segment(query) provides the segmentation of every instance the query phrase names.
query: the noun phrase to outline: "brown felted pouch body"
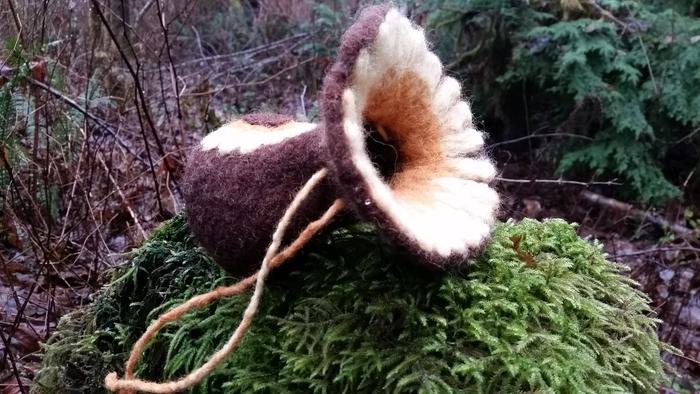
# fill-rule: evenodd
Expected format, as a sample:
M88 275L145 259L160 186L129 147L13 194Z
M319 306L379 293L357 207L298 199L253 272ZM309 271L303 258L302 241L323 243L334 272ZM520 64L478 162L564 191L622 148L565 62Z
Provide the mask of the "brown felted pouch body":
M296 193L311 176L326 165L327 157L321 129L310 123L300 123L279 115L253 114L228 124L208 135L192 152L185 172L183 189L190 226L198 241L221 266L234 275L250 274L258 268L277 224ZM319 187L315 188L296 213L288 232L288 238L294 238L307 223L315 219L337 197L326 179Z

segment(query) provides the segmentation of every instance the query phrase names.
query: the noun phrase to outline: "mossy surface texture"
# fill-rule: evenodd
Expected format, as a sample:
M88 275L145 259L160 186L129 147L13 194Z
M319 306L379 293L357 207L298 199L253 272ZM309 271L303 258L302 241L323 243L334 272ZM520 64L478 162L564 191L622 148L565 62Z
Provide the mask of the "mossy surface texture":
M343 228L320 235L293 262L273 273L254 324L236 352L192 391L200 393L455 393L528 392L583 393L654 392L663 375L654 320L646 298L621 273L622 267L606 261L599 246L578 238L574 227L560 220L499 224L485 253L459 272L447 274L429 273L380 240L370 226ZM152 319L183 301L220 285L234 283L194 243L182 215L163 225L131 258L91 306L65 317L46 347L43 365L33 388L36 392L102 392L103 377L113 369L119 372L131 346ZM250 295L227 298L167 326L148 347L138 368L138 377L160 380L177 378L201 365L227 340L239 321Z

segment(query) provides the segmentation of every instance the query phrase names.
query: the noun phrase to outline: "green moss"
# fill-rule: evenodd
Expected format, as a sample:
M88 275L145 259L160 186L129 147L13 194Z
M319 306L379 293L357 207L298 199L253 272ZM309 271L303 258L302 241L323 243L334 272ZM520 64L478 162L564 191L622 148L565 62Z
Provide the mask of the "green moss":
M425 271L379 239L369 226L359 226L337 230L318 237L290 266L275 272L267 289L261 309L251 330L235 353L193 392L341 393L408 392L437 393L492 392L544 392L573 393L654 392L663 375L659 353L663 345L656 339L656 324L646 298L620 272L622 267L606 261L599 246L578 238L574 227L560 220L540 221L499 224L487 251L462 272L442 275ZM181 216L169 222L135 253L130 262L87 310L67 317L46 346L46 355L34 391L99 392L106 370L119 370L134 340L144 331L147 322L174 305L221 284L233 282L199 248L195 248ZM230 297L167 326L146 351L138 376L160 380L176 378L202 364L232 334L249 297Z

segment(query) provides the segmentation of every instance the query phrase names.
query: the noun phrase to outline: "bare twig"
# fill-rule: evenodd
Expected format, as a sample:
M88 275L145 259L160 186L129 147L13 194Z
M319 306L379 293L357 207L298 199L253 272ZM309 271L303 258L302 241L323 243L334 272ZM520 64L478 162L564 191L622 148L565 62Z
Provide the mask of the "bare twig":
M688 247L664 247L662 248L653 248L645 250L628 253L621 254L617 254L610 257L614 258L635 256L639 255L655 253L660 252L665 252L686 251L700 253L700 248Z
M103 234L100 230L100 226L94 210L91 203L87 190L83 190L84 197L85 203L94 225L94 230L102 244L108 256L110 255L111 251L105 239ZM97 241L94 242L97 244Z
M700 127L698 127L690 133L681 138L674 142L674 145L680 144L682 142L690 139L694 137L693 136L700 132Z
M645 58L646 64L652 84L653 84L655 94L658 95L660 94L659 86L655 78L651 63L646 46L642 38L637 29L633 29L632 32L636 37L640 45ZM632 11L629 6L630 5L625 4L627 10L631 15ZM623 24L625 30L627 29L627 25ZM594 4L600 8L601 8L598 4ZM590 2L595 3L595 0ZM609 15L613 15L612 14L608 12Z
M311 37L310 33L302 33L266 44L240 51L226 54L216 55L181 62L176 65L179 67L204 62L208 62L234 57L249 56L284 45L286 45L290 42L299 39ZM146 70L150 72L154 70Z
M611 181L597 182L596 181L588 182L576 181L560 179L515 179L496 177L495 179L502 182L513 183L533 184L538 183L542 184L573 185L588 187L596 185L617 186L622 184L615 181Z
M648 221L662 228L669 229L682 238L690 240L696 239L700 235L697 230L693 230L677 223L672 223L665 219L657 215L637 209L630 204L589 191L585 190L581 192L581 196L588 201L618 211L629 214L639 219Z
M136 214L121 188L112 175L108 167L101 156L98 156L98 159L107 174L109 179L117 191L123 202L128 212L135 224L141 235L143 240L147 239L147 235L142 226Z
M215 89L210 90L203 92L196 92L184 94L182 95L190 97L194 96L204 96L213 94L217 94L221 92L226 89L234 87L246 87L262 85L267 83L279 77L285 73L290 71L300 66L316 59L315 57L311 57L304 60L295 64L285 68L270 76L262 80L247 82L221 86Z
M17 32L18 41L19 41L24 44L23 33L23 27L15 8L13 1L14 0L7 0L8 6L12 15L15 25Z
M14 277L10 272L9 274L6 260L0 252L0 262L2 265L4 273L7 283L10 287L12 296L16 306L22 303L21 302L18 296L15 288Z
M141 19L150 8L153 4L155 0L149 0L137 13L134 19L134 21L133 25L136 26L138 25Z
M305 96L307 89L307 85L305 84L301 84L303 85L303 89L301 94L300 95L300 104L303 116L306 118L307 116L307 114L305 102Z
M76 175L72 183L72 185L69 199L68 200L68 205L65 212L63 224L61 232L59 236L59 243L63 241L68 226L69 220L67 220L70 216L73 205L75 198L76 191L79 181L79 176L80 172L84 159L85 155L81 154L84 150L87 143L87 138L85 137L82 142L78 161L77 166L75 173ZM85 135L84 131L82 135Z
M28 76L27 81L51 94L78 111L98 125L102 130L106 132L115 139L116 142L130 154L137 158L140 156L131 150L127 143L120 138L117 133L112 130L108 123L91 113L76 102L59 91L45 84Z
M192 29L195 34L196 40L200 54L200 55L203 59L205 56L204 52L200 35L198 31L195 26L191 26Z
M13 355L9 344L7 339L3 333L0 329L0 338L2 341L5 348L5 351L9 358L14 377L17 381L18 387L22 394L27 394L19 372Z
M10 342L15 334L21 322L25 312L26 308L30 301L32 296L38 285L37 279L40 274L39 272L35 272L35 277L25 298L21 305L18 309L13 322L10 329L8 340Z
M645 45L641 37L638 33L635 33L642 49L643 53L645 57L646 63L650 78L654 87L654 91L656 95L659 95L660 93L659 87L655 78L650 59Z
M135 56L136 68L132 65L123 49L119 44L119 41L111 27L102 10L98 0L92 0L93 5L101 21L105 27L109 35L121 57L123 62L125 63L134 83L134 89L138 100L135 100L137 105L140 104L149 127L161 155L165 156L165 151L157 134L155 125L150 115L144 90L142 86L138 73L140 68L140 64L137 57ZM127 37L125 37L128 43L131 44ZM137 112L140 118L140 111ZM133 47L130 51L134 52ZM127 22L121 21L125 24ZM148 145L147 141L144 142Z
M44 217L40 214L42 211L39 205L35 200L34 196L28 193L29 188L24 183L21 177L15 175L14 171L3 150L0 150L0 159L9 179L12 192L15 193L14 198L19 204L22 214L33 218L34 225L42 224L44 229L48 227L48 226L44 219ZM34 231L28 231L29 238L34 238ZM3 199L11 200L4 195L3 195ZM33 242L37 242L36 239L32 239ZM25 202L25 197L29 202Z
M627 29L627 24L622 21L615 16L609 11L598 4L597 4L596 0L586 0L585 4L589 5L599 12L603 18L610 20L624 29Z
M682 185L683 185L683 189L686 189L687 186L690 181L693 177L696 171L697 167L690 171L690 172L684 181Z
M571 133L553 132L555 133L533 134L513 139L497 142L489 145L487 148L492 148L503 145L511 144L531 139L538 138L563 137L575 138L593 141L593 138L587 136L576 134Z
M93 6L102 23L105 27L110 37L121 57L123 62L125 63L134 83L134 89L135 91L134 100L137 110L136 112L140 127L140 129L150 166L152 178L153 179L157 205L161 216L165 216L165 212L162 203L159 184L154 166L150 148L150 144L146 135L142 117L142 110L147 123L154 138L158 149L163 158L165 155L165 151L156 130L155 125L150 115L144 91L139 78L138 71L141 67L137 57L134 57L136 65L136 69L132 65L123 49L119 44L119 40L116 36L101 8L98 0L92 0ZM125 33L124 37L129 45L131 44ZM167 164L165 167L167 171L173 171ZM131 47L132 54L134 52L133 47ZM127 23L122 20L123 25Z
M161 9L160 0L156 0L156 7L162 33L164 37L164 42L168 59L170 70L171 78L171 82L176 102L178 114L178 119L181 120L182 118L182 113L180 100L178 79L177 75L177 71L174 65L173 61L171 48L167 28L165 24L165 17Z

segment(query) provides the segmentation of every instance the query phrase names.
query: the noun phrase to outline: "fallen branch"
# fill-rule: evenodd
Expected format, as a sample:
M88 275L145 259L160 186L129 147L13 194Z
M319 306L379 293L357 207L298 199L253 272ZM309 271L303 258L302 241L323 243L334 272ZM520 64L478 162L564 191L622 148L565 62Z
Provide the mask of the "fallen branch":
M635 256L637 255L650 254L660 252L677 252L675 251L681 252L683 251L700 253L700 248L689 247L685 247L670 247L654 248L633 252L621 254L617 254L610 257L614 258Z
M700 235L697 231L676 223L672 223L665 219L657 215L635 208L630 204L586 190L580 193L585 200L620 212L629 214L643 221L648 221L662 228L671 230L683 239L694 240Z
M603 185L610 186L614 185L617 186L622 184L615 181L611 181L597 182L596 181L588 182L576 181L560 179L512 179L508 178L496 177L495 179L498 181L512 183L526 183L555 184L562 185L566 184L579 186L588 187L595 185Z

